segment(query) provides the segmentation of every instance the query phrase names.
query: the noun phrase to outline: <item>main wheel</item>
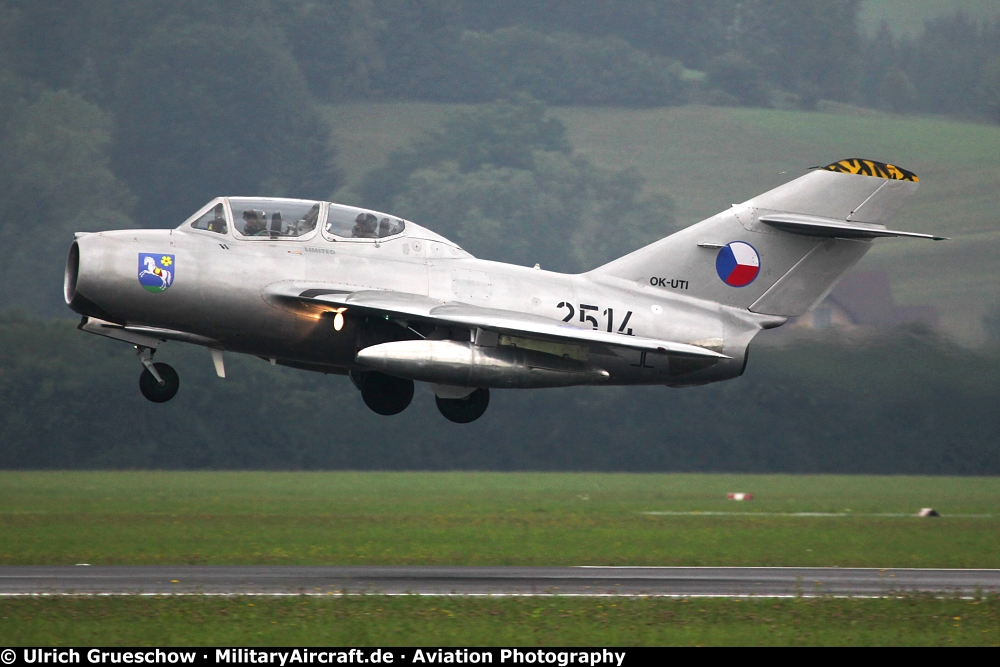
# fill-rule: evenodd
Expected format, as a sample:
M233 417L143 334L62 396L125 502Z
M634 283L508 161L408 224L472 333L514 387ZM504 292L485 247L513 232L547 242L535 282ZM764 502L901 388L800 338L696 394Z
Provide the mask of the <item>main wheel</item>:
M485 388L479 388L463 399L443 399L439 397L435 397L438 409L445 418L456 423L463 424L475 421L485 413L489 403L489 390Z
M387 416L398 414L407 408L411 402L414 394L414 384L412 380L400 378L373 371L364 373L360 385L361 395L366 405L374 412L380 415Z
M139 381L141 393L150 401L157 403L167 402L175 396L179 388L179 377L176 371L170 366L164 363L155 363L154 367L164 382L160 384L148 369L144 368Z

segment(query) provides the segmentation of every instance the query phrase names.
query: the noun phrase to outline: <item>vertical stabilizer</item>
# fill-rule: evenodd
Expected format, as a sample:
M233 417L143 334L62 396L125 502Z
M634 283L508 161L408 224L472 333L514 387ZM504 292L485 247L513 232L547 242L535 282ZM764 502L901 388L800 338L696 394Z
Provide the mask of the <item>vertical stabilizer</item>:
M799 316L823 299L846 271L855 265L870 248L873 238L897 236L937 237L890 230L883 224L917 188L918 178L910 172L888 164L865 160L843 160L812 172L592 271L593 277L610 276L759 313L787 317Z

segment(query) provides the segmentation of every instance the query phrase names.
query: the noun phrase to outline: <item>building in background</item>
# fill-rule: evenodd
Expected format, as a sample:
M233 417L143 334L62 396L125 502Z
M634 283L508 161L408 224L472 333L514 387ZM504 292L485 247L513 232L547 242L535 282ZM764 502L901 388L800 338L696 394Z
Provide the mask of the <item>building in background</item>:
M888 328L906 325L918 325L930 329L937 329L939 322L939 314L934 306L900 306L895 303L892 295L890 277L884 272L858 272L846 275L823 302L812 311L789 322L784 328L791 330L810 330L837 327L850 329L869 328Z

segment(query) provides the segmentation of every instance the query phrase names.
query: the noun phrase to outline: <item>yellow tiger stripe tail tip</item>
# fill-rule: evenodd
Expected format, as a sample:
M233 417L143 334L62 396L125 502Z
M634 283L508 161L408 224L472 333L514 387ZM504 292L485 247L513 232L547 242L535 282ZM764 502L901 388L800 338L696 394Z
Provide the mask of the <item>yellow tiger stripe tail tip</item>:
M851 158L838 161L821 168L824 170L855 175L859 175L903 181L919 182L917 175L910 171L892 164L866 159Z

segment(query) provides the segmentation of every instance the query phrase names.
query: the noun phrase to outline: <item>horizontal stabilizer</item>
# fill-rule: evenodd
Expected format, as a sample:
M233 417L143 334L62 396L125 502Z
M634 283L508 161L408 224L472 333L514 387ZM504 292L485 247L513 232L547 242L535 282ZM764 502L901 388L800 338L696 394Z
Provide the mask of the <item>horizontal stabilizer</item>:
M866 239L896 237L907 237L928 239L938 241L948 238L920 233L890 230L880 225L847 222L835 219L788 213L772 213L759 217L761 222L788 232L821 237L851 239Z

